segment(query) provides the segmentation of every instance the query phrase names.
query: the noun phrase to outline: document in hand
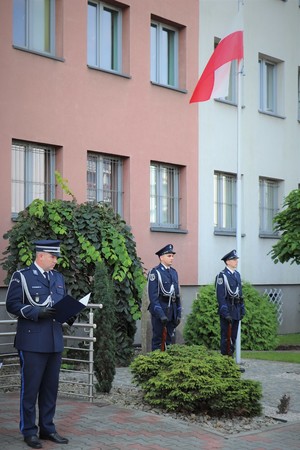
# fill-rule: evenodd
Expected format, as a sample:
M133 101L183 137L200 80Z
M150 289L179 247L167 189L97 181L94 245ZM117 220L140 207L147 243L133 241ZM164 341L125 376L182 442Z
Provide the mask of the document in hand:
M91 294L90 293L85 296L79 300L77 300L71 296L67 295L53 306L56 310L56 315L55 319L61 323L63 323L73 316L74 316L87 306L89 299Z

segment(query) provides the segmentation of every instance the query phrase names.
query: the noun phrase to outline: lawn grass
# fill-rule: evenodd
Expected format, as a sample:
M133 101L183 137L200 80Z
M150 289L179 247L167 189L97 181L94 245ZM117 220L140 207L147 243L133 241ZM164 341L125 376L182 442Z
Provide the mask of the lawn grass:
M300 351L296 351L291 350L285 351L278 350L278 351L241 351L241 357L245 359L253 359L284 362L300 364ZM288 346L294 346L292 345L300 346L300 333L293 333L295 334L279 335L279 346L285 345Z
M300 333L295 333L293 334L279 335L279 345L300 345Z
M241 358L244 359L252 359L263 360L283 362L300 364L300 351L246 351L242 351L241 354Z

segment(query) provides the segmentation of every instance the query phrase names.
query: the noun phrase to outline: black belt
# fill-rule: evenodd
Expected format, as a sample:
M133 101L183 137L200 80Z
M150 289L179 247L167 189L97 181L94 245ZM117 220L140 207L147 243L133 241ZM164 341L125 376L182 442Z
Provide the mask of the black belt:
M168 296L160 296L159 299L162 302L169 303L170 297ZM171 297L171 301L174 302L176 301L176 297Z

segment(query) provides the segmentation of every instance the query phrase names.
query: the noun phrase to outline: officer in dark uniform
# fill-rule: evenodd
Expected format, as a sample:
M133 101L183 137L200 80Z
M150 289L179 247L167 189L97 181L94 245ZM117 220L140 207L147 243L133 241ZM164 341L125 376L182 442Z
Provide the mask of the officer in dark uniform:
M172 344L172 338L175 328L179 325L181 317L181 304L177 271L171 267L175 254L172 243L164 247L155 253L159 258L160 264L152 269L148 275L148 294L150 302L149 309L151 314L152 326L152 350L161 349L163 328L167 327L166 345Z
M219 274L216 278L216 292L218 303L218 312L220 316L221 334L221 354L226 355L233 356L235 348L235 344L238 331L239 321L245 316L245 310L242 293L242 286L240 274L237 270L238 258L236 250L233 250L220 259L225 262L226 267Z
M63 347L63 334L62 325L55 320L55 310L52 306L66 295L66 290L63 276L58 272L54 268L60 255L60 241L52 240L35 241L36 258L34 263L29 267L15 272L12 276L7 292L6 303L7 311L18 318L15 345L19 352L21 371L20 418L20 430L27 445L33 448L43 448L40 439L45 439L61 444L67 444L68 440L57 433L53 420L55 412ZM37 398L39 410L39 439L37 435L38 429L36 423L36 406Z

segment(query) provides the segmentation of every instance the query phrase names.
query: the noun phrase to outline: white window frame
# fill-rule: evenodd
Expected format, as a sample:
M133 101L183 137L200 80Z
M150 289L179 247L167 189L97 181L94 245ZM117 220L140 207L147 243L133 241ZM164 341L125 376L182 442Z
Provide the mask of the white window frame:
M218 232L231 234L236 233L237 209L237 175L223 172L215 171L214 176L214 229L217 234Z
M261 58L259 59L260 79L260 110L264 112L276 114L278 113L278 63L267 59Z
M179 193L180 169L178 166L163 164L152 162L150 166L150 223L152 228L161 228L178 229L180 228L179 217L179 206L180 200Z
M163 23L151 20L150 37L151 46L150 71L150 80L155 83L171 87L178 88L179 78L179 30ZM169 45L169 39L171 40L171 45ZM165 39L167 35L168 39Z
M259 179L259 232L260 236L273 236L279 234L274 231L274 226L273 222L274 216L278 213L279 209L279 203L280 181L272 179L261 177Z
M17 141L12 141L12 160L11 175L12 189L11 193L12 207L12 217L16 218L19 212L23 210L35 199L41 199L49 202L55 198L55 160L56 152L54 147L32 143Z
M13 44L18 47L33 51L50 55L55 55L55 0L14 0L13 7ZM49 15L48 20L45 20L47 3L49 6ZM49 37L45 37L47 33Z
M110 155L102 154L100 153L88 152L87 157L87 201L91 203L96 203L101 202L109 204L113 207L114 211L122 216L123 192L122 188L123 184L123 159Z
M106 3L95 1L88 1L87 47L87 64L92 67L96 67L108 71L115 73L121 73L122 69L122 11L121 9ZM106 19L106 13L110 14L112 18L111 26L109 28ZM95 17L90 16L93 10L95 13ZM92 19L94 19L93 29L92 28ZM111 50L107 53L107 48Z

